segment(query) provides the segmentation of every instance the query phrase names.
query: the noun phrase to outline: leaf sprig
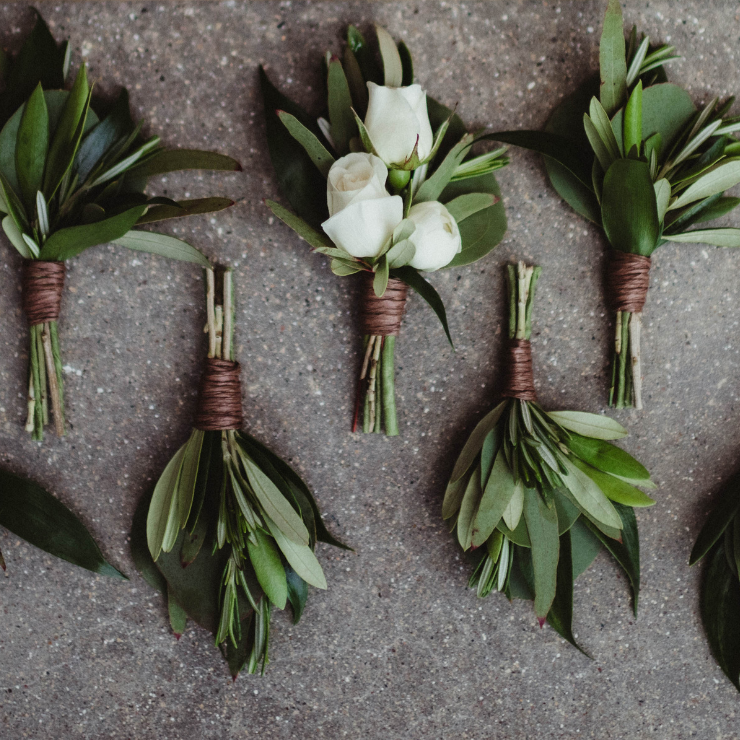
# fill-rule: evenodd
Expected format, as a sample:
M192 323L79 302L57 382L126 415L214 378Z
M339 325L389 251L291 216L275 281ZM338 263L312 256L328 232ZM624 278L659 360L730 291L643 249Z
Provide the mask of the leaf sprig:
M634 507L652 506L655 502L638 488L655 489L647 470L627 453L609 442L628 435L620 424L605 416L576 411L547 412L535 401L507 397L478 423L457 459L443 500L442 516L451 522L462 549L475 551L476 564L469 584L482 597L499 590L511 598L534 598L534 610L542 625L546 619L564 638L580 649L572 633L573 584L578 575L587 569L603 546L625 571L631 585L635 614L639 595L639 545ZM541 270L520 263L507 271L510 302L509 339L530 340L534 289Z
M132 528L132 551L138 568L150 584L159 589L167 597L173 632L181 635L188 617L212 632L225 655L234 678L244 667L249 673L264 672L268 658L271 607L284 609L289 601L297 623L306 605L309 584L325 590L327 583L314 551L317 540L346 548L327 531L311 492L295 470L250 435L237 430L205 431L194 428L189 438L169 462L151 494L142 500ZM233 360L233 306L230 270L223 274L223 300L216 304L214 272L208 270L207 309L210 351L208 356Z

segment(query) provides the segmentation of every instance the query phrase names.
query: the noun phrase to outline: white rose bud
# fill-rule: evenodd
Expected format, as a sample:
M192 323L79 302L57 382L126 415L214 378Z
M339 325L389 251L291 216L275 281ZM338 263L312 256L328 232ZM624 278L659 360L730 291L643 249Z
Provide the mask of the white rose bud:
M416 250L414 257L410 265L418 270L429 271L437 270L449 264L452 260L462 249L461 237L457 223L443 204L436 201L417 203L411 207L408 217L413 221L416 227L409 239L414 245Z
M385 188L388 171L382 160L372 154L353 153L339 159L331 167L328 175L327 198L330 218L322 224L322 228L335 245L354 257L363 258L376 258L392 236L395 227L403 220L403 199L399 196L391 196Z
M431 152L433 145L433 135L427 111L426 92L417 84L397 88L381 86L368 81L367 85L369 94L368 109L364 123L377 154L389 165L404 163L411 156L418 141L417 153L420 160L424 160Z

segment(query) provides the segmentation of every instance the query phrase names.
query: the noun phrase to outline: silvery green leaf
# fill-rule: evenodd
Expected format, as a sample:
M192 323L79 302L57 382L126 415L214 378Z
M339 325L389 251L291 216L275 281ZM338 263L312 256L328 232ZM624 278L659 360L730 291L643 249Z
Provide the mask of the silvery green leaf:
M478 423L468 439L456 462L451 477L449 481L454 482L461 478L470 467L479 451L481 450L485 438L490 431L495 427L507 405L508 401L504 400L499 404Z
M392 244L394 245L408 239L414 232L416 228L415 222L408 218L404 218L401 222L393 231Z
M135 164L144 158L144 156L150 152L158 146L160 142L160 137L154 136L130 155L99 176L91 185L92 188L112 180L129 169Z
M458 224L478 212L492 206L497 202L497 198L493 195L489 193L470 193L459 196L445 204L444 204L450 214Z
M294 116L284 111L278 111L278 116L283 124L291 135L304 149L314 164L324 177L327 177L329 170L335 161L333 157L324 146L315 134L307 128Z
M615 421L609 417L585 412L571 411L555 411L546 413L550 417L565 429L576 432L584 436L597 439L608 440L618 439L627 436L627 430Z
M299 544L285 536L281 529L267 516L266 523L278 546L293 570L307 583L321 589L327 589L326 580L321 567L312 550L306 544Z
M670 163L671 169L685 160L690 156L708 139L713 135L716 135L716 131L721 125L722 121L715 121L707 126L689 141L674 159Z
M41 191L37 191L36 198L36 207L39 226L39 230L44 237L48 236L50 229L47 204L44 196Z
M428 163L426 163L421 165L414 171L411 184L411 188L412 198L415 198L420 188L426 180L428 168Z
M400 55L397 47L391 35L382 27L376 24L376 32L384 69L384 85L390 87L401 87L403 84L403 67Z
M740 183L740 161L731 161L721 165L703 176L688 188L669 206L669 210L680 208L690 203L722 192L735 185Z
M457 529L458 541L463 549L467 550L471 545L474 523L481 499L482 493L480 478L480 472L478 468L474 469L470 478L461 503L457 521Z
M15 222L12 217L8 215L2 221L2 227L7 237L11 243L25 259L32 259L34 256L23 238L24 235L20 232Z
M584 113L583 122L585 132L595 156L604 171L608 170L614 160L600 136L598 131L592 120L588 115Z
M416 249L415 245L409 239L397 243L390 249L386 255L389 268L394 269L409 264L413 259L415 255Z
M600 92L601 102L609 114L613 114L623 103L627 92L626 76L627 74L625 41L623 27L623 16L619 0L608 0L599 47L600 77L601 81Z
M374 294L378 297L382 297L386 290L389 278L389 263L386 255L383 255L380 259L376 267L373 283Z
M497 455L473 522L471 543L474 548L483 545L496 527L507 509L517 489L517 483L515 483L502 450L500 450Z
M372 142L369 134L363 122L359 117L353 108L353 112L363 146L366 152L374 154L377 156L377 153Z
M516 530L522 516L524 501L524 487L522 481L518 480L515 484L513 493L507 505L502 514L502 518L507 527L512 531Z
M672 235L664 235L663 238L668 241L683 243L702 243L720 247L735 248L740 247L740 228L718 228L698 230Z
M717 105L719 98L715 97L707 103L697 118L691 130L686 138L690 140L702 129Z
M331 127L329 121L322 117L318 117L317 122L319 128L326 139L335 150L337 148L332 138L331 133Z
M622 522L614 507L595 482L572 463L569 458L563 456L562 461L568 471L567 475L562 476L563 482L580 506L593 518L609 527L621 530Z
M627 86L630 87L640 75L640 71L648 50L649 44L649 38L647 35L642 41L637 49L627 72L626 81Z
M36 257L37 259L40 253L40 248L38 244L32 238L25 234L22 234L22 238L35 258Z
M282 206L276 202L271 200L267 200L266 204L277 217L292 229L315 249L324 247L333 248L334 244L328 237L313 228L301 218Z
M352 263L338 258L333 258L330 265L331 270L335 275L342 276L347 276L355 274L363 269L360 265L356 266Z
M168 235L155 232L141 231L132 229L121 237L114 239L112 243L137 251L141 251L175 260L190 262L206 267L211 266L207 258L197 249L183 240Z
M668 208L671 196L671 184L667 179L663 178L654 183L658 216L659 221L662 223Z
M155 487L149 508L146 527L148 548L154 561L158 559L162 551L169 552L174 544L180 532L180 521L178 517L178 509L175 501L178 482L187 446L187 442L177 452L165 468Z
M621 151L619 143L615 135L608 115L604 108L597 98L593 96L589 108L589 116L598 134L611 157L612 161L620 156Z

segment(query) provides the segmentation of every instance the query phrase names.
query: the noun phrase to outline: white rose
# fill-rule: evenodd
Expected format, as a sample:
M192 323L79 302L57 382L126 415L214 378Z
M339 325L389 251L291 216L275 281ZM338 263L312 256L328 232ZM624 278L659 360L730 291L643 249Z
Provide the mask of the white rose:
M337 160L331 167L328 174L327 197L329 215L333 216L354 202L388 197L388 192L385 186L388 174L387 167L380 158L372 154L362 153L351 153Z
M353 202L323 223L322 228L335 245L356 258L373 258L378 256L392 235L395 228L403 219L403 199L399 196L392 196L387 193L384 197Z
M462 249L460 232L456 222L444 205L436 201L417 203L411 207L408 217L413 221L416 227L409 239L415 246L416 251L410 265L418 270L433 271L448 265Z
M427 111L426 94L419 84L396 88L381 86L368 81L369 100L367 113L364 123L377 154L389 165L404 163L412 154L418 140L417 155L422 161L430 154L433 146L433 135Z

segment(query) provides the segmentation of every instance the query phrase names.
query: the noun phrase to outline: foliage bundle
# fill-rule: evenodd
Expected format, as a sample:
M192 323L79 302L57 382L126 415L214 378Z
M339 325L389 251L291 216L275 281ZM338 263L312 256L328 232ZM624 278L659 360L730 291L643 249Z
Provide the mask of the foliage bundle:
M0 81L6 86L0 100L0 210L5 215L1 226L7 238L24 259L24 307L30 323L29 376L27 430L40 441L52 410L57 434L64 434L63 376L57 326L65 270L63 262L91 247L110 242L133 249L208 266L208 260L194 247L175 237L133 228L162 220L217 211L232 205L233 201L219 197L180 201L145 194L150 176L187 169L240 170L238 162L220 154L190 150L169 150L163 147L158 136L142 137L142 124L131 120L126 89L105 114L103 103L94 99L85 66L80 67L70 91L63 90L69 66L69 46L66 42L59 48L39 15L34 28L14 60L0 53Z
M323 117L316 119L277 90L261 70L268 147L280 187L292 210L268 200L272 212L304 239L314 250L330 258L332 271L339 276L357 275L361 290L364 353L353 430L362 416L362 431L398 435L395 395L395 339L399 330L408 287L417 292L436 312L451 342L442 298L420 272L465 265L482 258L499 243L506 230L506 219L494 171L507 163L503 148L473 157L472 145L486 138L481 132L468 133L459 115L430 97L415 83L411 54L403 42L397 44L385 29L376 28L380 59L356 27L350 25L342 58L328 52L323 60L327 95Z
M620 408L633 405L642 409L641 315L648 288L650 255L665 242L702 243L724 247L740 247L740 228L690 228L719 218L739 206L740 198L725 196L724 192L740 182L740 142L732 135L740 129L740 118L727 116L735 98L720 103L716 97L698 111L687 91L666 81L664 65L676 58L673 46L652 45L648 36L638 37L635 27L625 41L621 8L618 0L609 0L601 38L599 77L592 78L555 109L544 131L510 131L495 135L500 140L544 153L552 187L581 215L600 226L613 250L608 279L617 316L609 404Z
M213 271L207 270L208 362L232 372L231 413L214 420L203 413L204 399L215 389L202 382L196 427L166 467L152 493L143 498L135 516L132 531L132 553L137 566L149 584L161 591L167 600L172 629L179 638L188 617L214 634L216 645L221 647L234 679L245 666L249 673L264 672L268 659L271 607L283 609L289 601L297 623L306 605L309 584L325 590L327 583L314 551L317 540L345 548L327 531L311 492L295 470L251 436L237 429L241 421L241 390L238 379L239 366L234 359L231 271L222 273L222 299L216 303L217 287Z
M464 551L472 550L475 566L469 583L481 598L496 590L512 598L533 599L535 612L542 626L546 619L559 634L581 650L572 633L573 582L592 562L603 547L625 571L631 587L635 614L638 602L640 571L638 530L633 507L651 506L654 501L636 487L655 489L647 470L627 453L609 442L627 435L626 429L608 417L576 411L545 412L536 401L531 370L530 341L534 292L540 269L521 264L508 266L509 307L510 377L503 393L505 399L478 423L457 459L444 497L442 516L450 522ZM529 370L512 354L524 352Z
M740 692L740 634L737 629L740 618L740 475L736 474L720 491L715 505L698 536L690 557L690 566L707 557L700 598L701 617L712 653L723 671Z

